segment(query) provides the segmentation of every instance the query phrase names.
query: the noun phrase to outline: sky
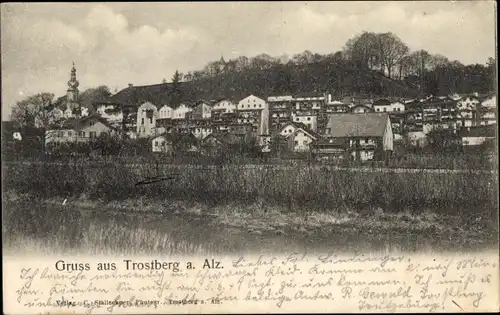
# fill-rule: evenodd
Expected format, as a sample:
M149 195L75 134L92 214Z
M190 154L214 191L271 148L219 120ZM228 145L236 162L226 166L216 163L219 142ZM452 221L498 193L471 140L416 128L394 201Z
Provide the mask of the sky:
M181 73L202 69L207 62L223 57L227 60L241 56L251 57L263 53L273 56L291 55L308 50L314 53L327 54L341 50L347 40L363 31L395 33L413 50L424 49L467 64L486 63L488 57L495 57L495 3L490 1L457 1L421 2L415 1L385 2L216 2L137 3L1 3L1 14L2 120L6 120L16 102L36 93L51 92L58 96L65 95L72 62L75 62L80 91L106 84L113 92L127 87L129 83L136 85L159 84L164 78L169 82L177 68Z

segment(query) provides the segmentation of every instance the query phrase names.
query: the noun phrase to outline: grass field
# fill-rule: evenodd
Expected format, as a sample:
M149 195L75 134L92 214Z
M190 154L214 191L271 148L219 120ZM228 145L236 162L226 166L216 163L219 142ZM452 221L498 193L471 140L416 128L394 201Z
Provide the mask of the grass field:
M259 202L269 205L284 205L290 209L304 205L313 210L328 210L332 205L352 208L358 210L369 207L380 207L387 212L417 211L423 208L431 208L447 213L458 214L464 209L473 207L490 209L497 207L498 185L498 173L478 173L471 171L456 173L431 173L424 170L412 173L401 173L390 171L382 173L371 173L314 167L309 165L298 165L285 169L261 167L251 168L243 168L237 165L224 165L210 168L202 167L187 167L180 165L152 165L138 164L132 167L123 164L107 163L91 166L84 164L35 164L29 165L9 164L2 167L4 190L10 190L22 193L30 193L43 197L84 197L91 200L121 200L140 197L159 199L196 200L213 204L224 202L236 202L245 204ZM154 177L157 181L144 181Z
M199 168L162 165L157 169L141 165L130 167L114 163L91 167L83 164L11 164L3 167L3 191L12 196L3 207L3 237L11 248L23 247L36 249L59 250L63 248L92 253L137 251L175 253L198 253L234 250L247 251L263 251L262 242L271 242L270 251L321 247L334 245L347 250L354 248L421 250L427 248L466 249L477 248L496 240L498 208L497 204L498 184L497 174L485 173L430 173L425 171L413 173L373 173L315 168L305 165L298 165L288 169L266 168L242 168L235 165L227 165L214 168ZM163 178L163 180L144 183L145 178Z

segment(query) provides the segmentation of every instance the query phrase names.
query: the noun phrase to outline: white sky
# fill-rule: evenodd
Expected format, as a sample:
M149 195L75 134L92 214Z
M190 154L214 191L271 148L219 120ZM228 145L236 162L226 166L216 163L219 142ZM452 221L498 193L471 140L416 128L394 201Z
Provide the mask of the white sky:
M6 119L13 104L27 96L40 92L54 92L58 97L65 94L71 63L75 61L81 91L103 84L108 85L112 91L126 87L128 83L140 85L161 83L163 77L169 81L176 69L184 73L202 68L208 61L218 60L222 54L226 60L243 55L250 57L264 52L274 56L285 54L292 55L305 50L325 54L341 50L347 39L363 31L394 32L412 49L425 49L465 63L485 63L489 57L495 57L495 2L479 1L427 2L403 1L398 2L279 2L259 3L255 2L201 3L85 3L46 4L38 3L14 3L1 5L2 119Z

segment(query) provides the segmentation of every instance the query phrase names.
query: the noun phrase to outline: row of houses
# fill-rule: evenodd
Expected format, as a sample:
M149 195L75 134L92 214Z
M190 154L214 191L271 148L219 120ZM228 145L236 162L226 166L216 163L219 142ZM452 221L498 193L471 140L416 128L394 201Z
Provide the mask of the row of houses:
M375 100L368 98L351 98L333 99L330 93L271 96L266 99L251 95L237 101L226 98L215 100L198 100L194 102L184 102L174 106L138 100L132 86L118 93L126 98L111 97L110 101L94 103L94 111L81 107L78 102L78 82L76 78L76 70L73 66L68 84L67 109L51 108L49 116L53 119L45 131L45 143L89 142L102 135L116 134L121 137L146 139L151 145L151 151L157 153L170 152L175 149L174 143L181 139L190 144L187 149L195 152L197 147L222 147L239 143L253 143L264 152L312 153L319 157L343 159L347 158L361 160L380 159L389 155L393 148L393 141L405 136L415 144L421 144L430 131L440 129L461 130L496 124L496 98L473 95L452 95L445 97L430 97L423 99L384 98Z
M478 99L470 96L457 99L432 97L422 100L396 100L382 99L361 104L332 101L330 95L319 96L305 96L295 97L287 96L269 97L267 101L254 95L250 95L236 103L228 99L213 101L200 100L191 106L183 104L175 108L165 105L158 107L150 102L146 102L134 109L115 104L103 103L97 105L97 114L82 119L77 127L68 130L68 121L56 132L48 129L46 141L86 141L81 139L90 139L97 134L115 131L122 132L126 129L130 137L145 138L151 140L151 152L169 152L173 150L173 134L191 134L201 146L218 143L219 145L256 139L259 146L266 152L271 151L271 147L282 152L304 153L308 152L322 158L347 158L363 160L381 159L394 149L392 141L401 137L401 133L406 133L411 141L419 143L427 133L436 128L460 130L460 127L474 128L495 123L497 119L492 119L483 113L495 113L495 106L479 103ZM128 124L125 124L125 117L129 117ZM95 117L96 121L90 125Z

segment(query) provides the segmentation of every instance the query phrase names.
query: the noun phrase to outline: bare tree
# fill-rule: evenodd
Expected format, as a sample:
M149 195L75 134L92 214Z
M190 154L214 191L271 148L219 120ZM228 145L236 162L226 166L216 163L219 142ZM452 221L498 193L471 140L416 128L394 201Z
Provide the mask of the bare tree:
M379 66L379 52L377 49L377 39L378 35L374 33L365 31L360 35L354 37L348 40L343 48L343 52L346 57L357 64L363 66L373 69Z
M433 55L431 55L429 59L429 67L432 69L434 69L438 67L444 66L450 63L449 59L447 57L437 54Z
M408 54L409 50L408 46L401 41L397 36L391 33L385 33L381 34L377 34L377 47L379 54L380 62L383 67L387 72L388 77L392 77L394 67Z

